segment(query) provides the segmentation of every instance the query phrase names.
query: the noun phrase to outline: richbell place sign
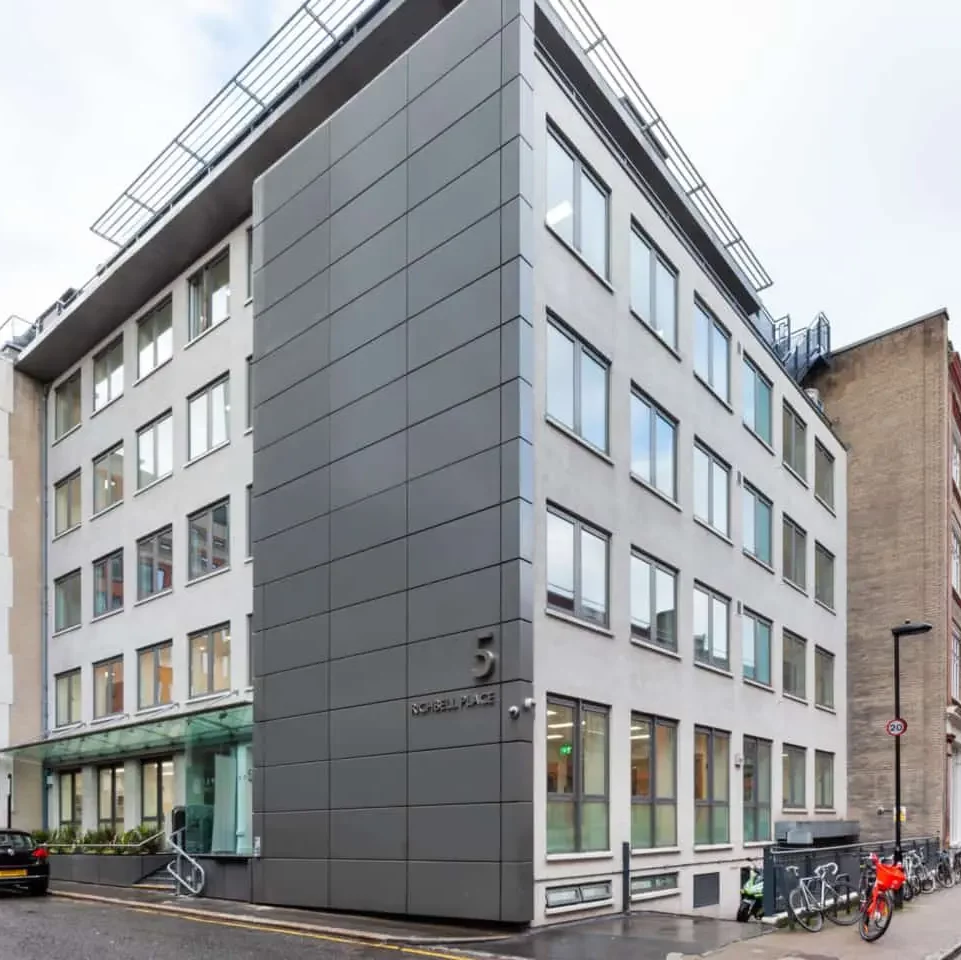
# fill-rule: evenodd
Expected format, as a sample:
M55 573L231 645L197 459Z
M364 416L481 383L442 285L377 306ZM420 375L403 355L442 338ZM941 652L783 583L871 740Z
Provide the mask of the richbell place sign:
M439 698L412 701L410 705L412 716L449 713L479 707L487 707L496 705L496 690L491 689L486 691L469 693Z

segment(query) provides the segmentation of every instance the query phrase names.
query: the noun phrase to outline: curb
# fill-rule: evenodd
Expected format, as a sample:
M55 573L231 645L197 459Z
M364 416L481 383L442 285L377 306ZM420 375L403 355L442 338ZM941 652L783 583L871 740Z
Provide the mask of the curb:
M268 918L254 914L235 914L185 907L139 899L123 898L56 890L51 888L48 895L65 899L122 906L130 908L147 908L152 911L171 915L236 923L282 932L307 933L366 944L398 946L439 946L495 943L509 938L505 935L462 937L454 935L448 938L393 935L301 922Z

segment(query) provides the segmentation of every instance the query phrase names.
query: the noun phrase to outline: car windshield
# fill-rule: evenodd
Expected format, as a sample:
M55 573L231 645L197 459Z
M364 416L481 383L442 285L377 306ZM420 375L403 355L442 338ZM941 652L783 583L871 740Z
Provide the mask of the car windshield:
M20 833L0 832L0 848L12 848L15 850L32 850L35 846L32 838L28 835Z

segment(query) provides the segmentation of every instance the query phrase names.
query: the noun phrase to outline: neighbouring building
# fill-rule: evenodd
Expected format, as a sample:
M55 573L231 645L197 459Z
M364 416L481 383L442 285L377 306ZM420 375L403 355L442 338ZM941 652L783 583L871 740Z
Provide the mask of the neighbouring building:
M45 385L45 734L12 752L45 765L49 825L170 828L183 807L188 848L206 865L210 894L275 904L537 924L621 907L624 844L634 905L732 915L745 861L794 826L825 840L850 836L847 806L847 457L827 421L797 381L828 352L826 323L798 336L771 321L758 296L768 277L578 0L384 0L346 5L315 0L297 13L223 94L240 104L230 127L218 97L95 225L121 249L82 290L69 290L22 343L17 368ZM294 34L312 36L314 55L260 72Z

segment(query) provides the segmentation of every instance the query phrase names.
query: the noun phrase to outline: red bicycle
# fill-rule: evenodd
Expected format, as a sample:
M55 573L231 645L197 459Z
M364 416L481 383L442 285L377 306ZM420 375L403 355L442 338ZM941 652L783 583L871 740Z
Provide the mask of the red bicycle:
M893 915L894 905L894 892L901 888L905 881L905 874L900 864L889 864L882 862L876 854L872 852L867 869L862 870L859 906L858 930L862 939L869 942L879 939L888 929Z

